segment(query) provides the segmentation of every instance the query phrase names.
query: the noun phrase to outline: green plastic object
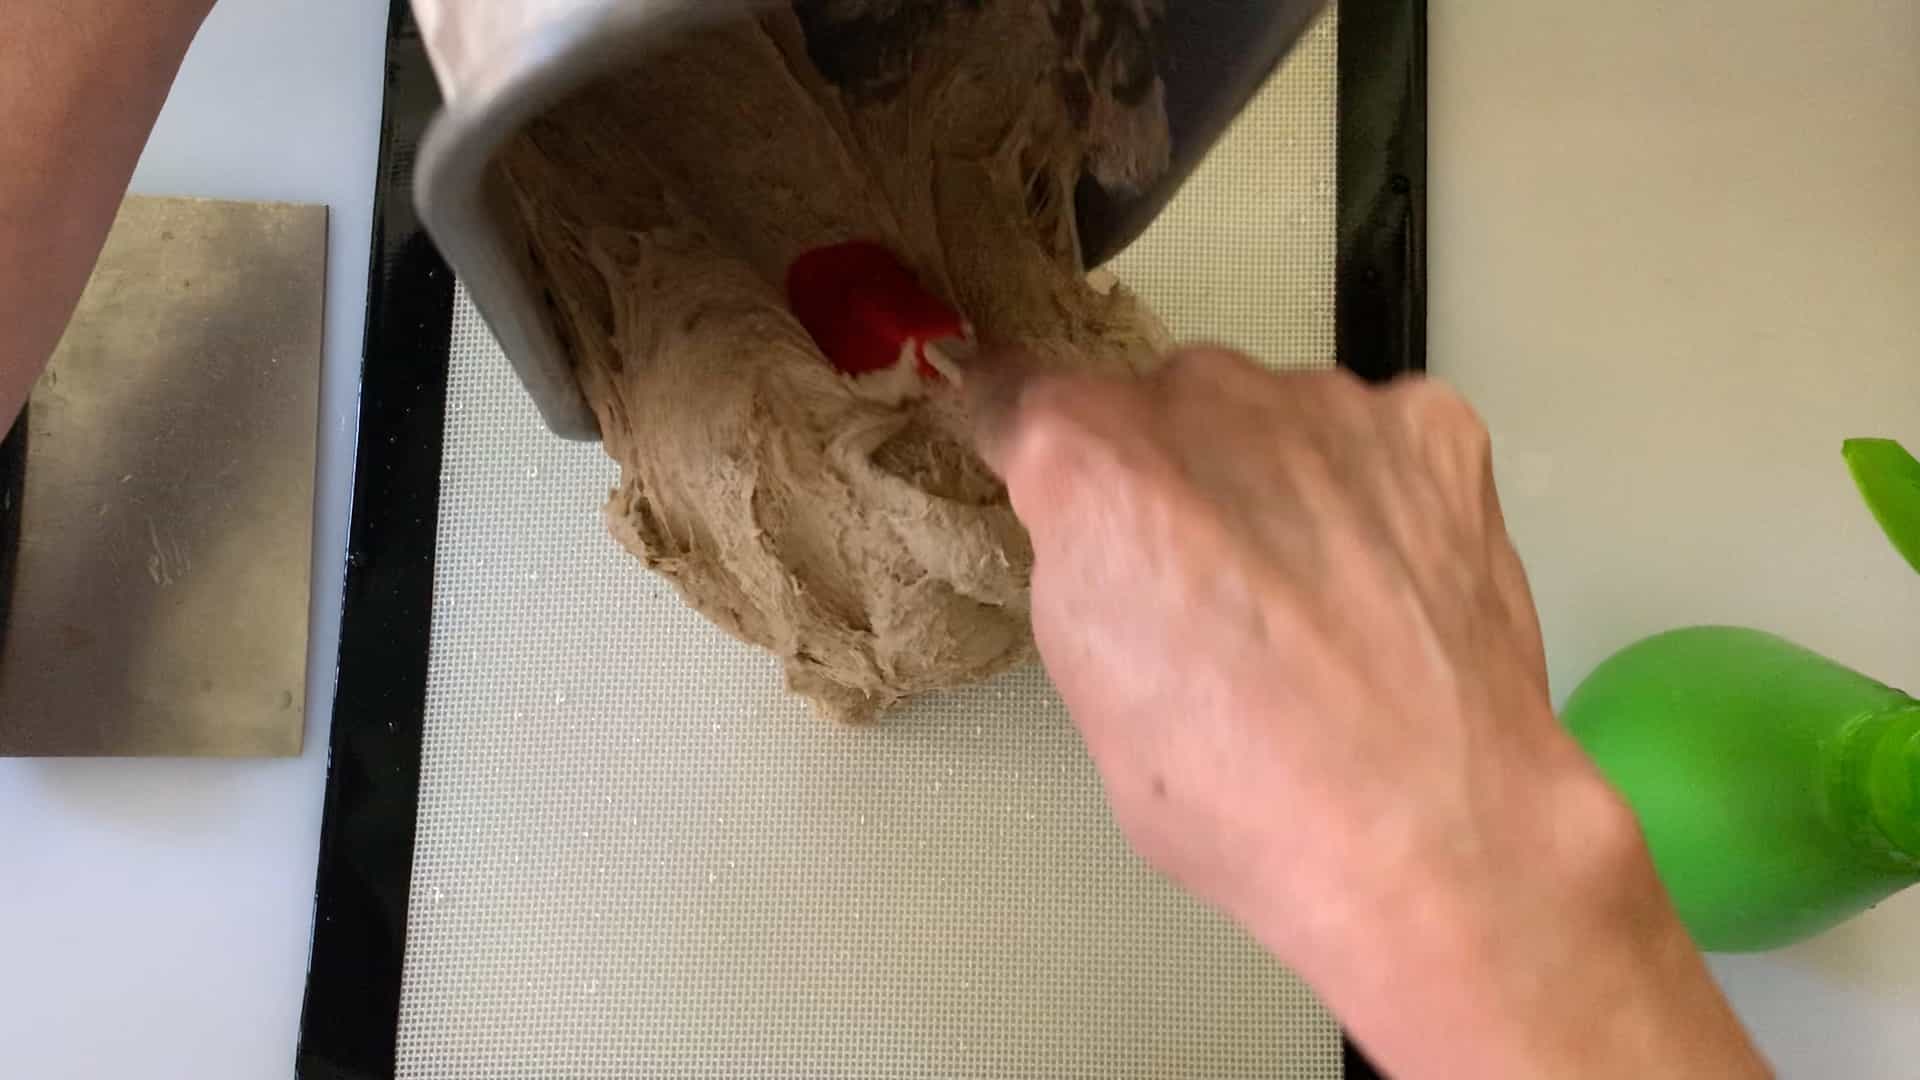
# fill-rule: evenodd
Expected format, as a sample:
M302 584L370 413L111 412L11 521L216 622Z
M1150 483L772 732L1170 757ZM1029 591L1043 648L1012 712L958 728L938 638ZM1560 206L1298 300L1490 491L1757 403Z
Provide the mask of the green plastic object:
M1843 454L1863 497L1896 549L1916 571L1920 573L1920 462L1897 442L1884 439L1854 439L1844 445Z
M1920 701L1771 634L1730 627L1702 627L1666 633L1631 647L1603 664L1570 698L1562 718L1633 808L1651 847L1656 867L1697 944L1709 951L1752 951L1778 947L1814 935L1920 880Z
M1920 701L1775 636L1732 627L1701 627L1661 635L1633 646L1604 663L1568 700L1562 719L1634 809L1661 876L1697 944L1710 951L1752 951L1778 947L1814 935L1920 880ZM1844 444L1843 455L1866 502L1900 554L1920 572L1920 462L1891 439L1855 439Z

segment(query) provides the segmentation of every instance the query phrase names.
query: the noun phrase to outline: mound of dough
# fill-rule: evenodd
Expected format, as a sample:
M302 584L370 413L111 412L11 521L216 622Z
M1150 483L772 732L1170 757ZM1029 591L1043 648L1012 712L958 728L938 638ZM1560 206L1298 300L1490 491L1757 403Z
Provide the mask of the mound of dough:
M839 720L864 720L912 695L981 679L1031 657L1027 599L1032 553L1003 488L969 449L958 395L932 388L905 401L835 371L786 308L781 285L794 257L820 246L862 239L884 243L971 320L983 342L1023 346L1048 365L1123 372L1145 370L1165 345L1162 326L1126 291L1091 288L1078 261L1072 196L1084 173L1110 185L1144 184L1166 166L1164 92L1140 42L1141 0L799 0L794 8L700 30L630 71L592 86L530 125L500 157L501 190L518 212L525 272L544 287L554 330L566 347L622 476L605 512L614 535L720 627L781 657L790 687Z

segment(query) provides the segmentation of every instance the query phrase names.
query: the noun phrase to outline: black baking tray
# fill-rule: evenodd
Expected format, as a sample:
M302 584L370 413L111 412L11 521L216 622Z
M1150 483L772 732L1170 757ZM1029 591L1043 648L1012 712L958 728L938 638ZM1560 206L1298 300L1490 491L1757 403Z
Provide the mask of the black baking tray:
M407 3L399 0L390 15L385 98L360 396L359 432L310 961L295 1072L306 1080L370 1080L394 1075L423 733L442 446L454 279L421 227L412 202L414 154L441 99ZM1342 0L1339 48L1337 340L1340 363L1371 381L1389 379L1425 368L1426 0ZM1378 1075L1350 1043L1345 1046L1345 1075L1356 1079ZM6 581L7 510L0 509L0 596ZM8 454L19 446L0 450L0 484Z
M0 442L0 656L4 656L5 645L24 516L25 473L30 425L27 416L27 407L23 406L10 432Z

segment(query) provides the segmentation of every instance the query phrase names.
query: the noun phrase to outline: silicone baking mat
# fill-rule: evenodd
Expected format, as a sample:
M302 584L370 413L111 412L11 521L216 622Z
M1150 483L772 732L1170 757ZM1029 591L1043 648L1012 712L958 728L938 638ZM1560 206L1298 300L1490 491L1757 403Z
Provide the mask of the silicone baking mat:
M598 512L616 472L599 448L550 436L461 288L413 325L414 297L381 302L402 267L426 258L412 240L387 234L369 341L389 327L401 348L435 324L448 327L443 395L394 379L394 395L362 428L438 422L439 459L363 433L356 521L301 1071L312 1076L1167 1076L1331 1078L1363 1074L1333 1021L1304 986L1226 923L1159 879L1127 850L1063 708L1037 668L913 704L873 727L835 727L784 694L775 662L710 627L608 537ZM1323 367L1362 351L1377 370L1405 370L1386 339L1357 341L1346 326L1348 243L1372 206L1341 186L1355 129L1339 103L1355 68L1340 55L1351 35L1329 11L1156 226L1109 268L1148 297L1180 335L1234 344L1283 367ZM396 715L408 685L367 686L382 632L389 651L424 639L424 707L381 726L367 714ZM436 514L396 510L389 500L429 476ZM398 535L425 547L424 565L378 556ZM378 595L430 571L431 592ZM388 169L405 172L410 155L394 150Z

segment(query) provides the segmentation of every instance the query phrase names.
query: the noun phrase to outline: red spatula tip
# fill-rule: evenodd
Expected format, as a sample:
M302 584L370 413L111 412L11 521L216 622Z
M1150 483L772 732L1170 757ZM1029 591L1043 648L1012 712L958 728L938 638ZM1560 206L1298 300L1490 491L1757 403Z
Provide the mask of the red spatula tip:
M929 291L889 249L876 243L857 241L815 249L798 257L788 269L786 287L791 310L837 370L854 377L888 370L905 363L916 363L924 378L939 379L941 374L926 358L926 346L937 341L971 339L971 328L957 312Z

